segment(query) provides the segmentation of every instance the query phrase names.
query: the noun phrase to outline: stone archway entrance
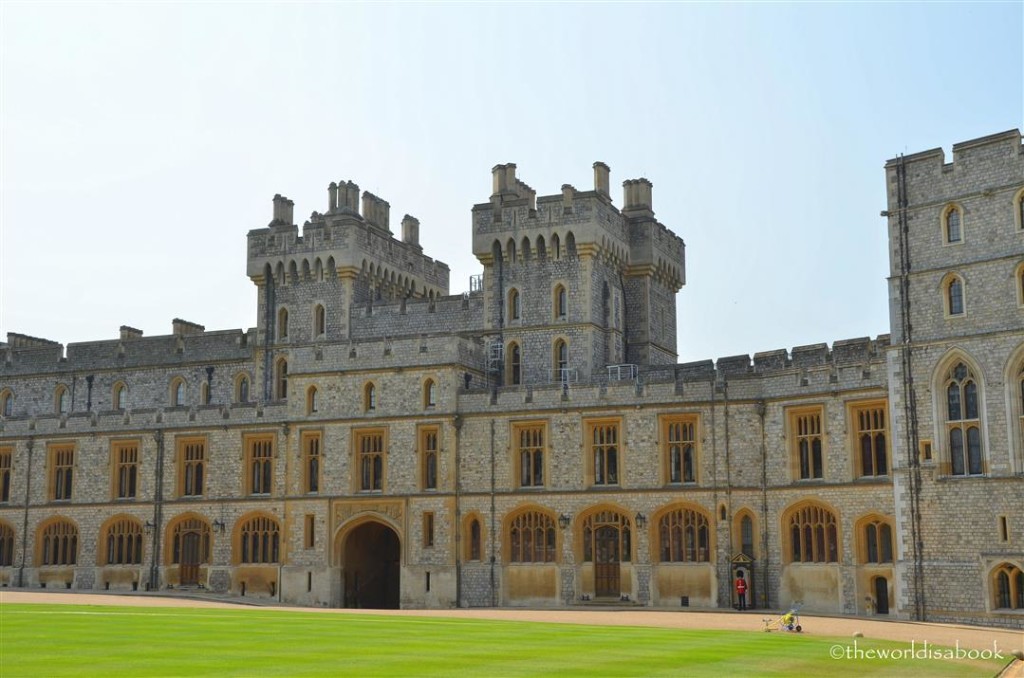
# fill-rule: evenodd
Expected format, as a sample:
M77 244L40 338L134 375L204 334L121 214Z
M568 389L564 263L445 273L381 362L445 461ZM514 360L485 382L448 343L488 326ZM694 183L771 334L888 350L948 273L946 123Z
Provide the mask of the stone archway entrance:
M397 534L389 527L382 523L373 521L362 524L352 529L345 538L342 548L343 576L343 606L353 608L386 609L400 609L400 544Z

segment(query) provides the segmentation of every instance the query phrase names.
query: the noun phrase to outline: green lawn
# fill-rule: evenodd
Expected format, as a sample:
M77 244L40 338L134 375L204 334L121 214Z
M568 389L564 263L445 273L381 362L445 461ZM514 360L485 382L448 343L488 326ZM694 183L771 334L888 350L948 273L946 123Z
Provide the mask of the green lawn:
M833 645L852 646L853 640L783 633L682 630L362 615L341 615L258 609L237 610L0 604L0 676L291 676L541 676L758 676L995 676L1006 662L909 659L831 659ZM909 649L904 644L857 638L858 649Z

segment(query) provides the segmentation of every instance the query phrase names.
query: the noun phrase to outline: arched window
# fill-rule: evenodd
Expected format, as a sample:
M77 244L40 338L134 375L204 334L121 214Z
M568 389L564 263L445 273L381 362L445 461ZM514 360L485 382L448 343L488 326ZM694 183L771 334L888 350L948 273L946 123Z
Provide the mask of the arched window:
M556 536L554 520L546 514L538 511L528 511L518 515L510 521L508 537L510 548L509 562L516 563L541 563L556 562Z
M306 404L306 413L311 414L318 411L318 389L314 386L310 386L307 391Z
M141 564L143 543L142 528L138 521L130 518L123 518L112 523L107 526L105 537L106 546L105 553L105 559L102 564L109 565L122 565Z
M739 529L739 538L738 551L748 556L753 559L757 556L756 548L754 522L753 518L749 512L743 511L738 515Z
M557 260L561 259L561 248L559 236L557 234L553 234L551 238L551 245L552 255L553 259Z
M68 389L63 385L58 385L55 391L54 400L55 413L64 414L69 411L69 398Z
M962 216L960 208L956 205L950 205L943 211L943 224L946 243L958 243L962 241L962 231L961 224Z
M510 320L519 320L521 315L520 302L520 295L517 289L514 288L509 291L508 300L508 315Z
M519 345L513 342L509 346L507 352L506 378L509 385L518 385L522 383L521 362L521 354Z
M955 274L948 274L943 284L944 296L944 305L946 316L959 316L965 314L965 291L964 282L962 278Z
M277 363L275 382L275 395L277 400L286 400L288 395L288 367L287 362L284 358L280 358Z
M561 284L555 285L553 298L554 314L555 319L565 319L567 316L567 292L565 286Z
M278 340L284 340L288 338L288 309L281 307L278 312Z
M240 561L244 563L263 564L278 563L280 559L280 531L277 523L273 518L262 516L256 516L243 523L240 529Z
M436 404L436 384L432 379L428 379L424 384L423 391L423 400L425 408L433 408Z
M77 528L73 523L65 519L60 519L49 524L43 529L37 542L41 551L39 561L43 566L58 566L75 565L77 561L78 533Z
M784 521L788 533L790 552L789 562L804 563L834 563L839 561L838 550L837 522L835 517L827 508L814 504L806 504L790 511Z
M563 384L569 383L569 372L568 347L567 342L559 338L555 343L553 352L554 362L554 372L555 380Z
M981 436L979 390L977 380L972 371L962 362L958 362L947 374L944 390L947 414L947 435L950 458L950 467L952 475L979 475L983 473L983 460Z
M516 245L515 240L509 239L506 249L508 258L508 264L515 264L517 261L516 249Z
M893 562L893 545L892 528L889 523L881 520L871 520L862 526L862 538L864 542L863 558L866 563L880 564Z
M238 376L236 380L235 399L237 403L244 403L248 402L249 396L249 379L246 373Z
M12 527L4 522L0 522L0 567L8 567L13 564L14 546L14 531Z
M663 514L658 523L660 562L710 562L709 533L709 520L704 512L691 508L680 508Z
M203 405L208 405L211 401L211 393L209 384L206 382L202 382L200 386L200 400Z
M887 448L886 402L859 405L855 405L852 410L852 416L855 429L855 442L857 454L858 475L865 477L888 475Z
M325 335L326 325L326 317L324 305L317 304L314 309L313 320L314 337L321 337Z
M9 417L13 415L14 395L10 390L6 390L0 391L0 416Z
M126 409L127 393L127 386L122 382L116 382L112 391L112 405L114 410L121 410Z
M172 537L170 559L171 563L178 565L184 562L196 565L211 563L211 548L210 529L209 525L205 520L191 515L177 521L171 529Z
M1024 572L1020 568L1008 563L1003 563L996 568L993 573L993 579L994 609L1024 610Z
M364 410L369 412L375 410L377 406L377 396L375 384L369 382L364 387Z
M1015 195L1013 202L1014 204L1014 214L1017 230L1021 230L1024 229L1024 188Z
M175 407L180 407L185 405L186 401L186 386L184 380L179 377L172 380L171 387L171 405Z

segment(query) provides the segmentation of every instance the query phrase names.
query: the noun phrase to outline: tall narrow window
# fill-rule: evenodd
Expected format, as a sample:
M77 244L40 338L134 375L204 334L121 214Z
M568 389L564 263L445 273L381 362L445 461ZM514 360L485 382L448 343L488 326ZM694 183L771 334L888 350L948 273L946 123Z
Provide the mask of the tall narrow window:
M50 448L50 499L57 501L66 501L72 498L73 471L74 465L74 447L61 445Z
M8 447L0 448L0 503L6 503L10 501L11 487L12 459L13 455L12 448Z
M422 457L422 487L426 490L437 490L438 462L438 428L434 426L420 428L419 441Z
M514 451L517 456L517 465L519 469L519 487L544 487L545 424L541 423L533 423L531 424L517 424L513 426Z
M564 285L559 284L555 286L554 295L554 315L556 319L565 319L567 315L567 292Z
M481 561L481 532L480 521L474 517L470 522L469 529L469 550L468 559L471 561Z
M853 423L855 428L856 454L859 475L863 477L880 476L888 475L888 458L886 411L886 404L882 402L854 406L852 413Z
M355 437L356 453L356 467L358 471L358 490L366 492L383 491L384 459L384 431L365 431L357 433Z
M138 443L133 441L114 444L112 453L114 464L114 496L118 499L134 499L137 495L139 468L139 458Z
M708 517L704 512L695 509L681 508L664 514L658 524L659 534L660 562L709 562L710 558L709 538L710 530Z
M106 552L105 565L124 565L141 564L143 543L142 528L137 520L125 518L110 524L107 528L105 538Z
M740 551L752 558L755 555L753 518L748 514L742 516L740 523Z
M63 385L59 385L56 389L54 399L55 411L60 414L66 414L69 410L69 400L68 389Z
M812 411L795 411L790 414L790 421L794 460L800 479L818 479L823 477L823 439L821 422L822 414L820 408Z
M665 417L662 422L662 440L665 470L665 476L668 483L692 483L696 481L696 447L697 443L695 434L697 420L696 416L690 415L682 417Z
M240 403L246 403L249 399L249 380L248 376L243 374L244 375L239 376L236 383L236 401Z
M302 434L304 481L304 491L311 494L319 492L319 488L321 461L321 432L306 432Z
M518 385L522 383L521 362L521 354L519 345L516 342L509 345L507 353L507 382L511 385Z
M171 404L175 407L180 407L186 405L186 388L184 380L180 378L177 378L172 381L171 388Z
M260 516L249 519L242 525L240 537L241 555L240 559L243 564L271 564L280 562L280 531L276 519Z
M307 391L306 406L306 414L312 414L318 412L318 389L314 386L310 386Z
M248 462L248 490L251 495L268 494L272 493L273 473L273 437L259 437L247 438L246 442Z
M0 391L0 414L5 417L11 417L13 413L14 396L9 390Z
M371 381L364 386L364 410L369 412L375 410L377 406L377 396L376 387Z
M588 439L589 465L592 472L594 485L619 485L619 421L600 421L588 423L589 434Z
M205 449L205 439L188 439L179 441L179 495L185 497L195 497L202 496L204 491Z
M566 341L559 339L555 341L554 350L554 372L555 380L560 383L565 384L569 383L570 379L568 348Z
M0 567L8 567L12 565L14 561L13 557L14 551L14 532L13 528L0 520Z
M204 405L209 405L211 402L211 392L209 384L205 382L200 385L200 402Z
M964 312L964 284L962 279L954 275L948 278L946 285L946 307L947 315L953 316L962 315Z
M961 215L959 209L955 206L950 205L946 210L944 214L944 220L946 239L946 243L956 243L961 242L962 238L961 227Z
M275 395L277 400L286 400L288 393L288 365L286 359L278 359L276 372Z
M428 548L434 546L434 512L423 512L423 547Z
M1012 564L1004 563L997 567L993 573L993 593L995 598L993 607L997 609L1024 610L1024 571Z
M211 548L210 527L205 520L194 517L185 517L174 523L171 529L172 537L171 561L176 565L186 564L194 566L211 563Z
M322 337L325 335L326 323L326 317L324 305L317 304L314 309L313 320L314 337Z
M288 312L286 308L280 308L278 314L278 340L284 340L288 338Z
M124 383L119 382L114 385L112 393L112 408L115 410L122 410L126 408L127 392L127 388Z
M304 549L312 549L315 545L315 514L306 514L304 520Z
M509 291L508 300L508 315L510 320L519 320L521 315L520 302L520 295L517 289L514 288Z
M983 473L978 382L973 373L964 363L960 361L949 371L945 385L945 390L947 409L947 429L951 471L952 475L979 475Z
M436 384L432 379L428 379L424 384L423 391L424 408L432 408L436 406Z

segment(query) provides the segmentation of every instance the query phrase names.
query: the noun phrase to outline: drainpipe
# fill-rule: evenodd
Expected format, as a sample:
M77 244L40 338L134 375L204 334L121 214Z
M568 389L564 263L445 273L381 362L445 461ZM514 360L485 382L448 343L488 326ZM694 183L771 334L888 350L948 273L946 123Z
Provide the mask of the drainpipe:
M496 471L495 466L496 462L495 453L495 423L492 417L490 425L491 484L490 489L490 537L489 541L490 551L490 573L491 607L497 607L496 582L496 557L495 553L496 531L496 500L495 496L496 480Z
M27 555L27 545L29 514L30 492L32 474L32 465L34 445L34 437L29 437L27 443L27 457L26 478L24 500L21 558L18 575L18 588L24 587L24 574L25 562Z
M766 412L766 403L762 400L757 403L757 411L760 421L762 474L761 479L762 508L761 523L762 582L761 605L762 609L768 609L768 587L769 583L768 562L768 510L767 487L767 458L765 422Z
M91 411L92 405L92 399L91 399L93 387L94 379L94 375L86 375L87 391L87 411Z
M159 589L160 536L161 532L162 512L163 478L165 449L163 432L161 428L153 432L157 450L155 475L153 524L151 549L152 557L150 567L149 580L150 590L155 591Z
M460 464L461 430L463 422L460 415L456 414L453 418L452 423L454 431L454 482L455 504L455 561L456 567L455 571L456 583L456 608L462 608L462 571L462 536L461 509Z

